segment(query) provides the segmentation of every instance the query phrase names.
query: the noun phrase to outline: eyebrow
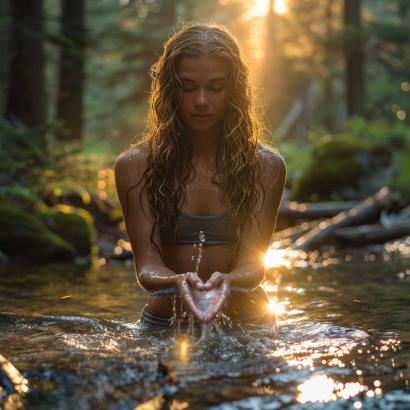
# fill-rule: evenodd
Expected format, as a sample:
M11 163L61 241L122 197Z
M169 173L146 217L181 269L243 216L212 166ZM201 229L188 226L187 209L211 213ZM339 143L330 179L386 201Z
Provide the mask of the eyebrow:
M226 80L226 77L217 77L219 78L215 78L209 81L209 83L225 80ZM186 81L194 83L196 82L195 80L185 77L181 77L180 80L182 81Z

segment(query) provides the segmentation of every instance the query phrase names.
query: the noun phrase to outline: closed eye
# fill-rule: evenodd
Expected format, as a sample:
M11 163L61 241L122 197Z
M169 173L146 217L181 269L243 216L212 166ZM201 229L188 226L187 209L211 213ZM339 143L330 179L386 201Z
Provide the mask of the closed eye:
M181 87L184 92L191 92L195 90L195 87L183 87L185 86Z
M225 87L211 87L210 90L214 92L219 92L223 91Z

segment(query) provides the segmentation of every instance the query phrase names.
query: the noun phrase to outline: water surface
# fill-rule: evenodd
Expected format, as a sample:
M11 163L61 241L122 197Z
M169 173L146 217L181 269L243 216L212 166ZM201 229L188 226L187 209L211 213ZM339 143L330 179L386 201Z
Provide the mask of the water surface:
M17 367L30 384L27 395L0 399L0 403L11 408L48 409L167 409L204 408L227 409L331 409L362 408L409 409L410 317L410 259L406 253L387 256L383 253L369 258L369 253L357 252L351 256L336 256L313 263L303 262L289 268L278 268L280 281L271 273L265 286L272 296L272 306L279 314L278 328L258 327L226 329L199 346L187 337L176 337L173 331L147 335L140 330L137 322L146 297L136 283L132 266L121 264L97 267L83 271L75 267L50 266L37 271L22 269L4 271L0 275L0 353Z

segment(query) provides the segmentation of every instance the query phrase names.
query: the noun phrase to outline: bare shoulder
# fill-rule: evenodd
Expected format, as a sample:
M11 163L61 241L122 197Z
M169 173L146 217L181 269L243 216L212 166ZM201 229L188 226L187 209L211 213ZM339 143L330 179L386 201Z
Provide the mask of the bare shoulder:
M146 162L147 154L147 148L145 144L141 144L131 146L124 151L118 155L115 161L114 168L124 168L128 166L140 166Z
M258 162L260 167L261 179L265 186L282 185L284 184L286 177L286 165L285 161L283 157L278 151L271 147L266 145L261 144L258 148Z
M135 183L135 179L137 179L141 177L145 170L147 165L147 149L146 145L142 144L138 144L130 147L119 155L116 159L114 165L114 169L117 182L119 178L120 180L127 179L129 183Z

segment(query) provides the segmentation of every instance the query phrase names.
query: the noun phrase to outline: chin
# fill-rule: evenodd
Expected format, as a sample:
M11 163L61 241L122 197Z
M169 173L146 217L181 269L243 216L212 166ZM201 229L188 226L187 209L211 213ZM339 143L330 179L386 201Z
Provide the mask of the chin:
M220 129L220 126L216 124L191 124L189 128L193 131L196 132L202 132L200 133L207 132L214 132Z

